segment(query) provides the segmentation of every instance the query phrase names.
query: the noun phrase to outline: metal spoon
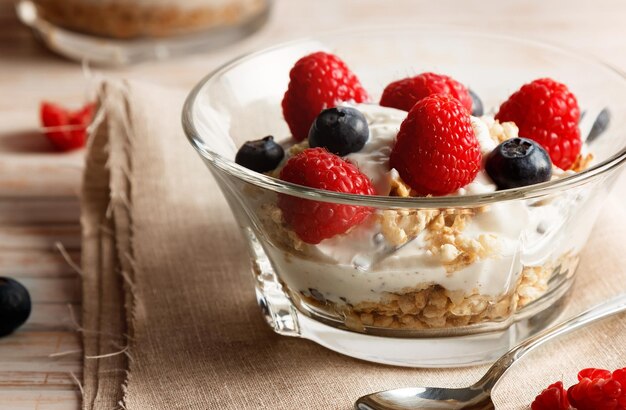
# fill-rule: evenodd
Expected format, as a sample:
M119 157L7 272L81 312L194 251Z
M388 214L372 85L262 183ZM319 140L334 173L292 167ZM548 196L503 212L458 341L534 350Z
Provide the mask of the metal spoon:
M549 340L581 328L591 323L620 312L626 311L626 293L618 296L551 328L545 330L519 344L495 362L483 377L473 385L465 388L448 388L418 387L389 390L371 394L359 398L355 404L355 410L434 410L451 409L484 410L495 409L491 396L491 392L505 372L524 355Z

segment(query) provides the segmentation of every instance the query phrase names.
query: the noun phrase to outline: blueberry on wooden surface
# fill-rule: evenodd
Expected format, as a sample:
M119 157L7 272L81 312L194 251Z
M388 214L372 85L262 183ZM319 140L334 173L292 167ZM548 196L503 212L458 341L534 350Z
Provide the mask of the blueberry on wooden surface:
M4 277L0 277L0 337L5 336L11 333L26 322L31 312L31 301L29 293L23 285L13 279Z

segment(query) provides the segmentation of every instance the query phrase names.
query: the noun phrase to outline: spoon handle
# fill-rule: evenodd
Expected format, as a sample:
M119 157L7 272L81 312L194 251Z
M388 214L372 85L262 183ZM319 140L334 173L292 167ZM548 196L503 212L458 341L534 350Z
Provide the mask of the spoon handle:
M506 371L524 355L542 344L559 336L564 335L599 320L621 312L626 311L626 293L619 295L588 310L566 321L547 329L524 341L512 349L495 362L482 378L473 386L487 391L491 391Z

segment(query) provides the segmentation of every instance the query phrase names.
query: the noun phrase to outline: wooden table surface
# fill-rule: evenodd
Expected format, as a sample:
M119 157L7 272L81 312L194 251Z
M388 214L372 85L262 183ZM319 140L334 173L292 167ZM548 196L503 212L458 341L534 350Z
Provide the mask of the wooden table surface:
M65 154L53 153L38 131L38 104L45 99L76 106L93 96L94 86L102 76L139 78L144 80L189 88L214 67L235 55L280 41L308 35L324 30L356 26L428 23L441 23L489 30L548 41L598 56L615 66L626 70L626 3L622 0L565 0L537 2L514 0L505 2L494 0L439 1L405 0L386 1L376 0L277 0L269 23L257 34L237 44L207 53L160 63L148 63L124 69L94 69L90 77L85 76L80 66L56 56L42 47L14 16L11 0L0 0L0 275L17 277L30 290L34 303L33 313L26 325L13 335L0 340L0 409L79 409L82 359L79 328L81 295L79 274L65 261L56 244L61 243L70 258L78 262L80 255L78 196L84 151ZM626 179L622 177L614 194L626 199Z

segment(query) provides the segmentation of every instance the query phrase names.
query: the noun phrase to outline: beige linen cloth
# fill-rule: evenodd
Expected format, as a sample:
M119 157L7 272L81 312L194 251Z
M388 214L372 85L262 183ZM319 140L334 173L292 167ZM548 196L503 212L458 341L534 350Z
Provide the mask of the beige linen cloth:
M179 121L185 92L137 83L105 83L100 99L106 115L90 142L82 202L84 290L84 409L351 409L355 399L364 394L388 388L426 385L459 386L471 384L486 370L485 366L461 369L432 370L399 368L368 363L340 355L308 341L275 335L265 324L255 300L246 251L235 222L213 178L185 138ZM566 386L574 382L577 369L594 366L613 368L626 366L626 317L620 315L541 348L509 372L494 393L498 409L526 409L536 394L553 381L564 379ZM615 201L606 204L582 258L574 291L565 318L626 289L626 269L623 264L626 239L626 211Z

